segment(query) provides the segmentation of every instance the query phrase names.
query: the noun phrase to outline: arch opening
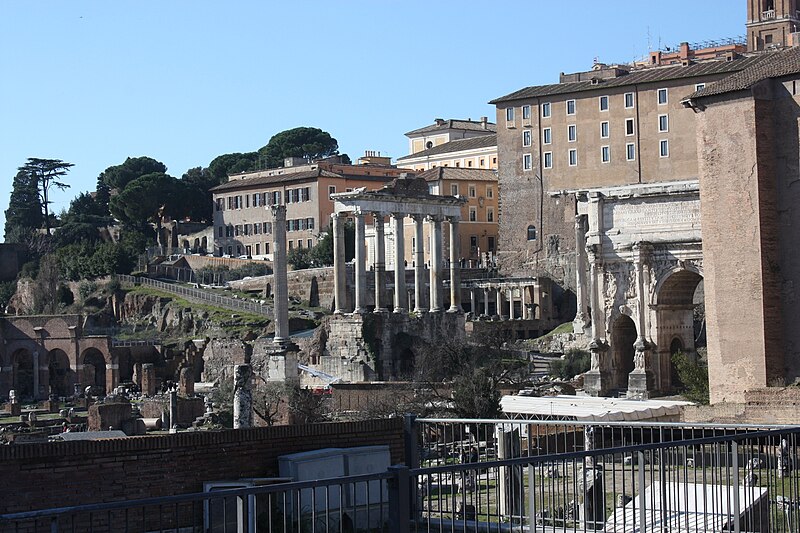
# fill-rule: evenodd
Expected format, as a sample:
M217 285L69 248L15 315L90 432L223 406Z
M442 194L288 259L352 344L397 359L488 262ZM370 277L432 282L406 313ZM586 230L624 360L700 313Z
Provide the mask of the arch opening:
M69 396L74 382L74 374L71 369L68 356L63 350L55 349L50 351L48 355L49 361L48 367L49 383L49 393L60 397Z
M636 326L632 319L626 315L622 315L613 323L611 338L611 346L612 356L611 360L612 366L612 377L611 381L613 389L626 389L628 384L628 376L634 370L635 344L637 337L637 331Z
M34 399L34 374L33 355L28 349L19 349L12 354L12 378L13 388L16 392L18 398L25 399Z
M83 376L83 385L96 387L101 390L104 395L106 391L106 363L102 353L95 348L89 348L84 353L82 358L84 367Z

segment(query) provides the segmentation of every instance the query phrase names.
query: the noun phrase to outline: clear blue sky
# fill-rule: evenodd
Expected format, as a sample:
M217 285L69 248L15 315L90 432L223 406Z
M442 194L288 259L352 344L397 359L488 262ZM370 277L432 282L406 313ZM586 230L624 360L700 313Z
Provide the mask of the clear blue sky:
M353 160L367 150L379 150L395 158L407 154L405 132L441 118L495 117L488 100L525 86L556 82L559 73L589 69L595 56L602 62L624 62L646 55L649 47L744 35L745 0L673 0L664 4L648 0L504 0L491 2L466 0L348 1L59 1L0 0L0 210L5 211L13 177L28 157L58 158L75 164L68 178L73 188L54 195L53 212L64 210L78 192L94 190L97 174L131 156L147 155L166 163L171 174L179 177L190 167L206 165L219 154L257 150L279 131L299 126L315 126L330 132Z

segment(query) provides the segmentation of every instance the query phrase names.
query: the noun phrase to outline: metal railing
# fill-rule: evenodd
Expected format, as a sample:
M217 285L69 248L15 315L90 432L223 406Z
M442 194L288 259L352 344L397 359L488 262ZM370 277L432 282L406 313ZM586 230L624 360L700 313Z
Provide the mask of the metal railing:
M680 440L528 456L516 449L503 459L470 461L419 467L396 466L383 473L252 487L215 490L211 492L0 515L0 531L30 532L43 531L176 531L301 533L370 531L391 533L430 532L507 532L606 531L610 532L679 531L758 531L797 532L800 525L800 477L796 471L799 428L783 428Z
M183 286L147 278L124 275L114 275L122 284L133 285L144 285L179 296L191 301L210 304L232 310L239 310L269 317L273 316L272 307L261 303L223 296L201 289Z

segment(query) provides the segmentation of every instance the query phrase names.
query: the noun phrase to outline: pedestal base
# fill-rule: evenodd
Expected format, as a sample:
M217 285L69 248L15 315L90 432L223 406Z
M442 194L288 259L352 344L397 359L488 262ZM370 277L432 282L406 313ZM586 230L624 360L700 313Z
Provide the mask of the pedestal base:
M652 372L635 370L629 374L628 381L628 386L627 397L634 399L648 399L651 393L654 389L654 377Z
M584 389L587 394L591 396L606 396L610 391L611 375L607 372L602 372L598 370L590 370L584 374Z

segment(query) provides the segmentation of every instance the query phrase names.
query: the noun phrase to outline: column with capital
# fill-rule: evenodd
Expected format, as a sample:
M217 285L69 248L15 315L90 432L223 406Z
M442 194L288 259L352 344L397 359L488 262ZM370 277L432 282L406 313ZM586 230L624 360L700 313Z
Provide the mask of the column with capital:
M647 298L644 281L645 269L652 251L652 246L648 243L635 243L633 249L634 255L635 277L638 306L637 321L638 337L634 344L635 351L634 360L634 368L628 377L628 397L639 399L649 398L651 392L657 388L651 363L652 351L652 345L647 341L646 320L646 315L648 311Z
M354 313L361 314L366 313L366 263L365 234L365 218L363 213L359 212L353 213L355 221L355 298Z
M489 288L484 286L483 291L483 315L489 316L489 310L488 306L489 300Z
M414 290L415 294L415 312L421 313L427 310L424 307L425 282L424 277L424 215L415 214L411 216L415 224L415 248L414 252L415 284Z
M450 304L449 312L462 312L461 299L461 293L460 256L460 246L459 223L458 217L449 217L450 237L450 248L449 252L450 262Z
M442 311L442 281L441 277L442 261L442 218L439 216L428 217L431 222L431 257L430 280L430 312L438 312Z
M592 339L589 345L591 356L590 370L585 373L584 384L587 394L594 396L602 396L608 393L611 385L607 357L609 346L602 337L604 335L603 326L600 292L603 286L602 278L603 274L600 263L601 259L601 249L599 245L588 245L587 250L590 266L590 281L591 323Z
M405 277L405 265L404 228L404 214L395 212L391 214L394 236L394 279L395 283L394 298L394 313L404 313L407 309L407 299Z
M508 313L509 320L514 320L515 316L514 309L514 287L509 288L507 293L509 314Z
M474 317L476 313L476 296L474 287L470 287L470 311L473 316Z
M383 292L385 288L385 244L384 217L383 213L373 213L376 237L374 270L375 280L375 313L379 313L387 311L383 297Z
M347 307L346 302L346 267L345 250L344 227L344 221L341 213L333 213L331 216L332 220L333 236L334 266L334 286L335 308L334 314L341 314L345 312Z

